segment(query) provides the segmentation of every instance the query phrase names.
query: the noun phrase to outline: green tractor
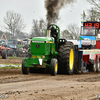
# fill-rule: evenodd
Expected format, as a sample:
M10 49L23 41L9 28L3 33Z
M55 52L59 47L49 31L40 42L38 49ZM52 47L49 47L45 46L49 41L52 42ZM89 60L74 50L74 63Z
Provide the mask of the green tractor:
M64 39L60 39L60 29L57 25L53 24L51 24L51 25L47 27L46 33L46 37L35 37L31 39L31 43L30 48L28 53L28 57L23 59L22 62L22 73L24 74L28 74L29 72L31 73L36 71L37 70L41 69L43 70L48 68L49 70L50 68L50 74L54 76L59 72L59 73L63 73L71 75L72 73L73 75L74 67L74 46L72 42L68 42Z

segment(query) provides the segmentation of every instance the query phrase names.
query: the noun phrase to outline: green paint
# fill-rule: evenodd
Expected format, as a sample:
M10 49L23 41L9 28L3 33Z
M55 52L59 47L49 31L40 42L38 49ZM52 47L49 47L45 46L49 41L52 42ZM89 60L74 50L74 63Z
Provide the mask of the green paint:
M0 67L0 69L19 69L17 68L21 69L21 67L14 67L11 66L7 67Z
M17 64L5 63L5 65L20 65L22 64Z
M33 42L36 41L42 42L40 41L48 43L49 42L54 42L53 38L51 37L35 37L30 40L33 41Z
M30 58L26 58L24 59L25 61L25 67L37 67L38 65L38 69L40 66L40 68L44 67L42 68L49 68L50 67L50 63L51 59L56 57L58 54L57 50L58 50L59 41L60 31L59 27L56 25L52 24L52 27L54 25L55 26L58 33L58 35L57 44L54 43L54 38L52 37L35 37L31 39L31 51L30 51L32 55ZM42 59L42 65L40 65L39 59ZM46 31L47 33L48 28Z
M84 40L85 39L80 36L80 40Z

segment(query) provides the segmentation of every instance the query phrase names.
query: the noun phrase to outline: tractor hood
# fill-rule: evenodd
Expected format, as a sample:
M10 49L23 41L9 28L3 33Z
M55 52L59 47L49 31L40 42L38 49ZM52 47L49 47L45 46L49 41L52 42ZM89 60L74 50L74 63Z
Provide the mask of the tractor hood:
M32 42L41 43L54 43L54 38L52 37L35 37L31 39Z

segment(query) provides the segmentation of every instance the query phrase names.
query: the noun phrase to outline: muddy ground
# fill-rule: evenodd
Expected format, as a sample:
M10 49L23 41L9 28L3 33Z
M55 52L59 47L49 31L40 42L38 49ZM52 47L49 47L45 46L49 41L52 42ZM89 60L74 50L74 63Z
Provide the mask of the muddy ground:
M1 59L1 56L0 59L0 64L21 64L23 58L16 58L18 57L15 58L9 57L6 59Z
M0 100L99 100L100 92L100 73L95 73L91 72L83 74L78 74L70 75L61 75L59 74L55 76L52 76L48 73L32 73L28 75L23 75L20 68L16 69L14 68L12 69L0 69ZM9 59L5 60L0 59L0 63L6 62L6 63L10 62L15 63L21 63L22 59Z

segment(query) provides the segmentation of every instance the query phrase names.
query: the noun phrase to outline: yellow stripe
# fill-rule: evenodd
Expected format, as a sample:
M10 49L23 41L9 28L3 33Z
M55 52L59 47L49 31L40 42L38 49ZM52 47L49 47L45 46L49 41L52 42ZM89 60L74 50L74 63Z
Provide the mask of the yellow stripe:
M50 42L48 43L52 43L54 42Z

